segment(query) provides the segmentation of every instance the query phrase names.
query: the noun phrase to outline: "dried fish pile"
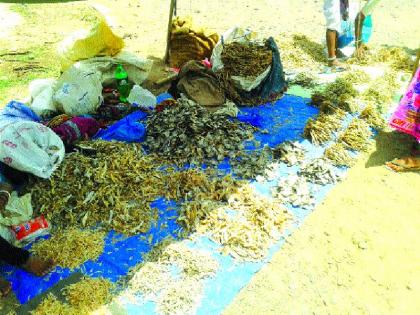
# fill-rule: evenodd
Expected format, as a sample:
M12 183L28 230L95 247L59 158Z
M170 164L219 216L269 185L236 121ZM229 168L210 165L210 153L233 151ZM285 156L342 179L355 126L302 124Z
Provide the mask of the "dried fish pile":
M50 293L38 306L31 314L36 315L49 315L53 314L66 315L70 315L89 314L93 311L95 311L104 305L110 302L112 298L112 292L114 285L109 280L101 278L87 278L87 277L76 283L68 286L63 289L66 302L59 301L54 294Z
M252 139L255 128L247 124L232 119L226 115L209 112L204 108L190 100L184 99L178 99L178 106L172 107L151 116L147 124L148 128L146 144L151 152L158 154L161 157L174 162L180 165L189 164L200 165L204 163L211 165L215 165L227 158L235 159L244 155L243 150L243 141Z
M284 67L288 69L310 69L318 72L321 65L328 61L324 52L324 47L320 44L311 40L306 36L302 34L295 34L291 37L287 34L282 34L276 39L282 54L282 62Z
M364 120L371 126L375 128L380 129L384 128L386 124L385 120L376 108L376 107L370 104L365 107L365 108L361 113L359 117Z
M324 157L333 163L333 165L338 166L345 166L349 167L353 165L355 161L355 159L350 155L345 146L341 143L335 143L325 150Z
M310 73L305 72L301 72L297 74L295 78L292 79L290 83L292 84L299 85L306 88L312 88L316 86L316 79L314 75Z
M31 189L33 204L52 221L54 226L95 226L100 222L104 228L131 235L149 231L151 222L156 219L157 213L156 209L151 209L149 203L164 192L164 175L158 169L153 156L143 155L141 145L113 142L96 141L83 143L96 151L96 155L92 156L86 156L81 153L73 153L68 155L58 169L50 179L37 181Z
M74 269L89 260L95 260L102 254L104 247L104 241L105 233L103 232L91 230L82 230L75 228L71 228L67 230L57 230L53 236L50 239L37 242L32 246L31 251L40 257L48 259L53 259L59 267Z
M354 88L352 83L342 78L338 78L333 82L328 84L321 90L316 91L312 94L311 98L314 105L318 107L328 109L333 108L338 108L351 113L357 111L357 108L354 108L354 104L353 99L359 94ZM322 105L325 101L329 105Z
M289 204L295 207L299 207L305 209L313 209L315 206L315 200L308 184L308 183L304 177L300 177L296 175L290 175L285 178L281 178L277 186L273 192L274 197L280 200L281 202Z
M219 267L218 263L209 252L189 248L185 242L175 242L168 240L160 244L144 257L146 262L135 267L130 273L131 277L128 283L130 294L141 294L144 300L152 300L156 302L158 313L163 315L176 314L194 314L198 306L203 293L203 281L208 278L213 276Z
M341 78L342 80L352 84L361 84L368 83L371 79L369 75L364 71L359 69L355 69L357 70L353 70L341 76Z
M384 113L388 110L389 106L392 102L397 88L398 89L399 85L397 81L397 77L398 77L396 72L391 71L384 74L384 75L373 81L369 84L368 88L362 93L361 98L364 101L368 103L372 103L376 106L380 113Z
M370 145L370 138L372 137L372 133L368 124L363 120L355 118L344 132L339 138L339 142L340 142L348 148L358 151L367 151Z
M221 56L224 68L224 72L232 76L256 77L265 71L269 67L271 66L272 60L272 51L266 47L253 43L242 43L234 42L229 44L225 45Z
M348 61L351 63L366 65L377 63L383 63L387 64L391 67L396 70L400 70L404 71L411 72L413 67L413 61L411 57L403 48L397 47L381 47L372 50L368 50L363 57L359 58L352 58Z
M334 132L338 131L342 125L342 121L345 116L344 112L339 110L331 114L320 113L316 119L308 119L307 123L305 126L303 135L305 138L310 140L313 144L318 145L325 143L332 140Z
M302 145L297 142L286 141L275 148L273 150L273 157L285 163L289 166L291 166L295 165L303 160L305 156L306 150Z
M232 255L235 259L250 261L260 260L266 256L269 249L280 236L288 217L287 211L278 201L269 199L259 195L249 186L243 186L237 194L232 195L227 206L220 207L212 211L197 229L199 233L207 234L216 242L222 245L221 253Z
M253 180L258 176L266 173L266 171L270 169L272 158L272 153L271 149L267 145L263 149L257 150L245 151L241 152L241 156L238 158L230 161L230 164L235 175L243 179L249 179Z
M336 183L341 180L341 176L331 163L326 160L322 158L317 158L319 159L315 159L304 165L302 167L298 174L306 178L310 182L321 185L332 184Z

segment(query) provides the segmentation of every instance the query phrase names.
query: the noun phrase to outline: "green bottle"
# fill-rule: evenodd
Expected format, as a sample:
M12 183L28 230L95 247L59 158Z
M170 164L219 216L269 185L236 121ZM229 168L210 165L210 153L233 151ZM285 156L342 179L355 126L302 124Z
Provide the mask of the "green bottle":
M122 64L118 64L114 74L114 76L117 82L117 89L120 95L120 101L124 103L126 103L131 89L131 86L128 81L128 75L124 68L123 68Z

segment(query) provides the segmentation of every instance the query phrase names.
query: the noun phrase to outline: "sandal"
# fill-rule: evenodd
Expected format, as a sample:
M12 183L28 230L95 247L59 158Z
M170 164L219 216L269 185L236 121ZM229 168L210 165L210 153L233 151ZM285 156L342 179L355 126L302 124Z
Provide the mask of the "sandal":
M387 168L390 170L397 172L405 172L416 171L420 171L420 165L408 166L405 162L401 162L401 159L395 159L393 160L385 163L386 168Z

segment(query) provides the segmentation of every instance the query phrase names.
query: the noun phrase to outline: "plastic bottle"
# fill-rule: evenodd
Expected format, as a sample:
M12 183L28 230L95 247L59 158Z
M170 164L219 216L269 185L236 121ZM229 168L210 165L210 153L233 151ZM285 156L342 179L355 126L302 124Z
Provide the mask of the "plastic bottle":
M114 76L117 81L117 88L120 95L120 101L126 104L128 96L131 90L131 86L128 81L128 75L127 73L121 64L118 64L114 74Z

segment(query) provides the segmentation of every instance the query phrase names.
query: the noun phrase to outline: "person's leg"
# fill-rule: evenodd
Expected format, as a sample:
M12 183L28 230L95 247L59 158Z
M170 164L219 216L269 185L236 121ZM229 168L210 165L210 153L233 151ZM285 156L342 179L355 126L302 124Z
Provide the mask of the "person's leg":
M339 66L340 64L337 59L336 55L338 40L338 34L341 30L341 21L340 0L324 0L324 15L326 19L326 42L328 54L328 66Z
M31 256L27 250L16 247L12 245L0 236L0 260L14 266L20 267L29 272L37 276L45 276L52 268L54 263L51 259L45 260L35 256ZM10 284L5 280L0 278L0 291L3 296L8 294L10 290Z

